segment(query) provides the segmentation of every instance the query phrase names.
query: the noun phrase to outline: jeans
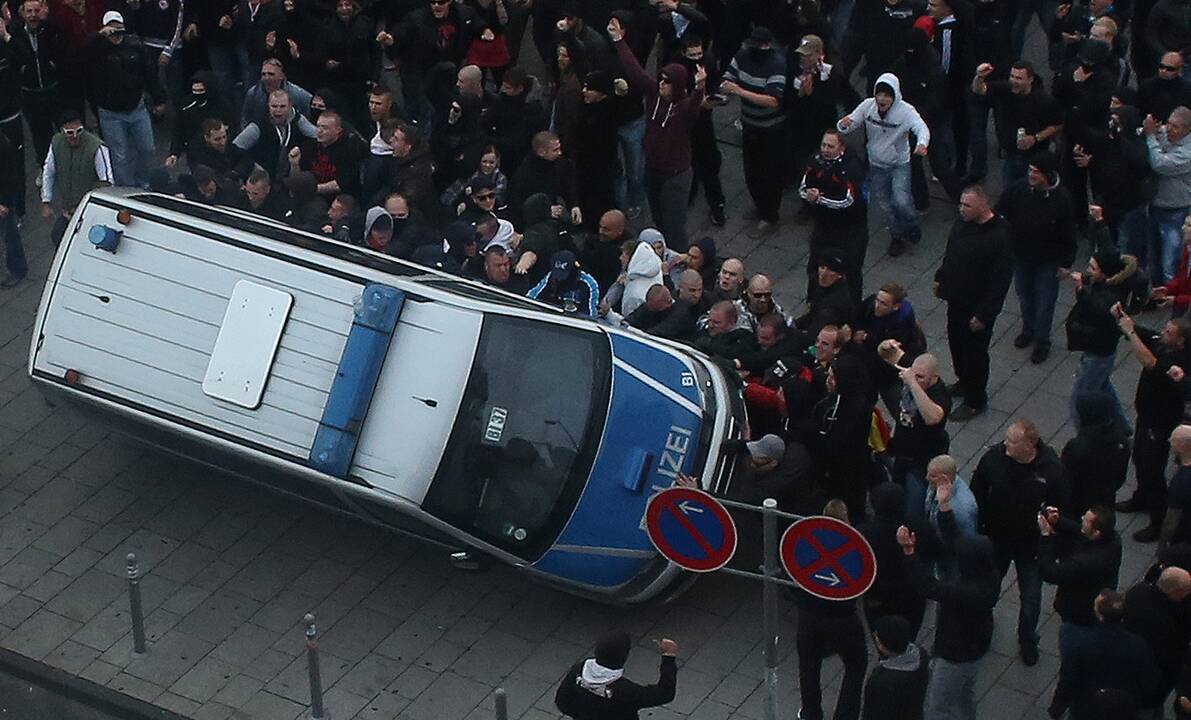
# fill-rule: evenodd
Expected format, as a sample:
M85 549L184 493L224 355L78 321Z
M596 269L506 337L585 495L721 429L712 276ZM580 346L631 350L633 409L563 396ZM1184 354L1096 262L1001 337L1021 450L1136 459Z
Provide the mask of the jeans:
M1038 561L1035 555L1021 550L1014 552L1005 552L998 548L997 559L1002 580L1004 578L1011 563L1016 567L1020 606L1017 631L1019 644L1023 647L1037 648L1039 638L1037 627L1041 611L1042 583Z
M1083 353L1069 400L1069 407L1071 422L1077 428L1081 427L1075 407L1078 398L1089 393L1096 392L1104 393L1111 397L1114 405L1113 413L1119 426L1127 430L1131 427L1111 380L1111 376L1115 363L1115 355L1102 356L1087 352Z
M829 19L832 30L831 45L836 48L840 48L844 47L845 37L851 21L852 15L856 0L841 0L831 14Z
M1145 267L1148 260L1148 207L1144 204L1126 212L1119 217L1113 230L1115 234L1115 245L1119 252L1133 254L1137 259L1140 267Z
M25 205L24 190L26 186L25 134L21 116L18 114L15 118L4 123L0 124L0 130L8 139L15 149L15 156L20 160L13 169L16 176L16 186L23 188L18 197L14 198L13 206L18 217L23 217L26 209Z
M111 153L115 185L147 187L150 167L154 152L154 137L149 114L142 101L133 111L119 112L99 108L99 121L103 138L108 145Z
M822 703L821 672L823 660L833 655L839 655L844 665L844 674L834 716L835 720L857 720L860 714L861 698L867 663L867 648L865 631L857 613L845 617L817 616L800 607L796 638L799 673L799 685L802 703L801 716L804 720L823 720Z
M1017 262L1014 272L1014 284L1020 304L1023 328L1022 332L1025 336L1034 340L1040 345L1050 346L1051 340L1051 329L1059 288L1058 265L1050 263L1035 263Z
M646 126L645 119L642 117L620 126L617 131L619 149L622 171L617 180L616 195L619 206L624 208L639 207L645 203L646 197L644 178L645 173L643 144ZM680 246L671 245L676 248Z
M662 233L669 248L688 248L686 229L687 207L693 172L689 167L686 171L673 176L650 172L646 173L646 185L647 197L653 223Z
M211 46L207 47L207 57L222 97L230 99L233 107L239 108L243 103L244 94L255 81L251 76L246 49L234 47Z
M1059 4L1059 0L1023 0L1018 5L1018 9L1011 31L1011 49L1010 58L1021 58L1026 31L1033 16L1036 15L1045 35L1049 35L1050 29L1054 22L1056 10Z
M1151 247L1152 253L1148 268L1154 286L1167 284L1176 273L1182 245L1182 226L1188 214L1188 208L1164 208L1149 206Z
M0 236L3 240L5 247L5 260L7 271L14 278L24 278L29 273L20 232L16 222L16 209L15 204L4 204L8 209L7 213L0 221Z
M978 671L984 658L964 663L955 663L936 657L931 660L930 676L927 692L925 717L935 720L976 720L976 701L974 692Z
M1137 487L1134 497L1138 499L1148 512L1151 525L1159 528L1165 517L1167 506L1167 486L1165 474L1170 455L1169 428L1156 428L1139 419L1134 433L1133 460L1137 482Z
M1061 668L1063 662L1070 662L1070 654L1086 643L1092 628L1069 622L1062 622L1059 629L1058 642ZM1061 670L1051 703L1051 708L1070 708L1070 689L1063 680L1064 674Z
M912 173L910 164L907 163L892 167L870 166L870 190L876 203L885 212L891 234L898 237L918 238L921 234L918 218L914 205L911 188Z

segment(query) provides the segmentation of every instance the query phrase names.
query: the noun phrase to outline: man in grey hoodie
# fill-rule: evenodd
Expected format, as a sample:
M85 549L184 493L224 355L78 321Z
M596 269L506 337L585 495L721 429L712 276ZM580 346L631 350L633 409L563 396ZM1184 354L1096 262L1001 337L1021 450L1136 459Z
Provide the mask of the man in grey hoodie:
M914 155L926 156L930 140L930 130L913 105L903 101L898 77L891 73L882 73L875 84L873 97L864 100L850 113L839 120L837 127L840 132L849 134L863 127L866 135L866 148L870 166L869 175L873 197L886 214L892 239L888 251L889 256L901 255L907 242L918 244L921 238L921 231L911 192L910 135L915 137Z

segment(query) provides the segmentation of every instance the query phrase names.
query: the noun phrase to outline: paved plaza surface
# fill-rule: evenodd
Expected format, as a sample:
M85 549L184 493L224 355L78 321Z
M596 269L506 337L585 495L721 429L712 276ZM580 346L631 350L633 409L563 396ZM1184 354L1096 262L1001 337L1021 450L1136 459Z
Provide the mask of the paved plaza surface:
M656 638L671 636L680 642L678 694L673 704L642 713L656 720L758 720L764 716L760 585L722 575L705 577L669 606L610 608L532 583L511 569L497 566L474 575L453 570L444 551L304 504L145 448L67 406L50 407L25 374L31 328L51 256L47 226L30 214L24 233L32 268L30 280L0 295L0 646L184 716L207 720L238 718L286 720L310 715L302 615L313 611L319 625L326 704L331 718L442 720L492 718L494 688L508 692L510 718L555 719L554 691L561 674L611 628L628 628L638 644L627 665L629 677L652 682L657 670ZM1079 356L1062 350L1061 326L1049 361L1035 366L1011 343L1020 326L1012 290L994 332L990 409L967 424L951 423L952 447L966 477L985 448L1001 439L1012 417L1032 418L1056 449L1073 435L1066 406ZM978 686L981 719L1043 718L1057 675L1057 617L1050 609L1054 588L1044 590L1041 661L1030 669L1016 658L1017 589L1009 575L997 608L993 651L983 663ZM691 209L692 237L715 236L724 256L742 257L750 273L763 270L775 278L777 300L790 311L804 298L808 226L793 224L791 194L784 203L782 231L762 242L746 237L746 197L737 147L725 145L724 179L729 195L727 228L710 227L701 197ZM952 380L944 335L945 307L931 295L931 280L955 213L936 187L923 242L895 260L884 254L888 236L875 229L867 258L866 290L892 280L904 282L947 380ZM123 558L132 551L141 558L149 654L133 658ZM792 603L783 602L780 718L791 720L799 708ZM1154 546L1134 543L1128 536L1145 518L1120 516L1125 548L1121 579L1126 587L1151 563ZM1122 349L1114 379L1122 399L1132 400L1140 365ZM833 658L824 671L827 711L832 707L843 667ZM1073 294L1069 285L1061 293L1056 325L1066 316ZM920 639L930 645L931 615Z

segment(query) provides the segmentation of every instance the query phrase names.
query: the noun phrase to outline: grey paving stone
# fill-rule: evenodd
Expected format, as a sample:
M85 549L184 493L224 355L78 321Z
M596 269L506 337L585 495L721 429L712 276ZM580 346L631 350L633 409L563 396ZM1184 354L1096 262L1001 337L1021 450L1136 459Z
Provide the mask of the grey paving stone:
M403 712L403 716L409 720L434 720L463 717L473 709L491 692L492 688L476 681L456 675L450 672L444 672Z
M209 655L197 663L168 688L171 692L199 703L205 703L213 697L233 678L237 675L237 668L233 665Z
M417 664L436 672L443 672L450 668L465 651L465 648L445 640L440 640L432 645L415 660Z
M304 706L282 697L261 690L246 702L241 709L244 714L251 718L263 720L292 720L303 715Z
M354 720L385 720L400 717L406 707L410 704L411 700L405 698L394 692L384 692L372 698L354 717Z
M0 582L13 587L23 589L28 587L38 580L52 567L59 561L60 557L32 547L26 547L0 568Z
M458 674L495 686L506 676L510 674L534 649L534 643L506 632L494 629L488 632L462 654L451 666L452 670Z
M590 649L551 638L539 644L516 668L516 672L551 681L556 680L570 665L590 654Z
M192 542L184 542L176 547L173 552L154 568L154 574L182 583L189 582L219 557L215 551Z
M48 526L58 523L83 502L93 493L94 489L77 482L65 476L57 476L47 482L24 502L14 510L15 514Z
M119 673L106 684L118 692L148 702L152 702L163 693L161 688L137 677L123 673Z
M25 594L41 602L48 602L73 582L73 577L50 569L35 582L24 590Z
M110 485L104 484L92 495L81 503L72 513L75 517L99 524L107 523L117 516L136 499L133 493ZM85 455L76 463L76 467L84 463L86 459ZM111 550L113 547L97 547L101 550ZM129 534L125 530L124 535Z
M310 693L308 660L304 653L294 659L269 682L265 686L265 690L300 703L310 704ZM320 672L324 688L332 687L351 667L351 663L320 650Z
M73 640L102 652L108 650L119 640L132 630L128 602L123 598L119 598L110 604L87 622L72 636Z
M211 595L197 608L183 618L177 627L181 631L217 644L229 635L259 609L260 605L255 601L228 591L220 591Z
M104 554L86 547L77 547L54 566L55 571L71 577L77 577L96 565Z
M269 648L259 655L250 665L243 669L242 673L253 677L267 683L273 680L288 667L294 663L299 653L286 653L275 649Z
M44 609L40 609L18 626L15 630L0 641L4 647L31 658L39 660L45 657L74 633L82 624Z
M212 652L212 656L224 661L238 668L243 668L250 665L279 639L278 633L248 622L241 625L215 648Z
M366 657L351 668L335 683L334 687L357 696L367 698L375 697L395 681L409 665L391 660L375 654Z
M48 609L83 623L88 621L119 596L128 592L128 582L120 578L93 568L72 581L67 588L47 603Z
M403 623L378 645L374 652L398 661L412 662L440 639L444 633L443 628L415 615Z
M214 698L218 702L236 708L242 707L262 689L264 685L262 681L243 675L236 675L227 682Z
M94 661L82 670L79 674L83 678L101 685L105 685L120 673L121 667L106 662L101 659Z
M214 647L212 643L176 630L167 632L153 643L144 658L136 658L126 667L125 672L150 682L162 688L168 688L194 667Z
M390 616L357 606L335 622L320 638L320 646L340 657L355 662L361 660L398 626L398 621Z
M132 533L129 529L114 525L103 525L89 538L84 543L85 547L106 554L112 551L122 543ZM103 493L102 489L97 495ZM93 501L96 496L92 496Z
M226 720L236 712L235 708L215 702L207 702L198 708L191 716L195 720Z
M43 659L46 664L59 668L73 674L78 674L100 657L100 651L70 640L66 640Z
M425 668L415 665L410 665L391 685L386 688L386 692L393 692L409 700L415 699L431 685L438 676L433 672Z
M352 718L368 706L370 698L357 696L339 688L333 688L324 693L324 707L329 717L336 718Z

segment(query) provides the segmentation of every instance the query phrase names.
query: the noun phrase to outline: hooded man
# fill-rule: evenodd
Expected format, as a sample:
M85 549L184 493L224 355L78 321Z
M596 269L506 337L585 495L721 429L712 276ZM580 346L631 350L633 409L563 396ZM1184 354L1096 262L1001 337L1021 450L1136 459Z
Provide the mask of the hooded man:
M600 220L605 212L615 207L615 183L620 170L617 149L616 103L612 76L604 70L594 70L586 74L583 81L582 98L573 129L575 136L583 139L573 149L578 200L582 215L589 224Z
M655 235L660 235L656 229L647 228L640 233L636 246L631 249L631 255L626 251L622 252L622 261L627 259L623 294L620 311L626 317L645 301L649 289L655 285L664 284L661 261L651 244ZM625 244L627 248L631 242Z
M483 263L483 257L479 253L478 242L474 227L464 221L454 221L446 227L441 246L436 244L424 245L415 250L411 259L417 263L457 275L472 276L472 264Z
M1072 266L1076 254L1077 234L1072 200L1065 187L1061 187L1056 157L1047 150L1038 150L1031 156L1026 179L1017 181L1003 192L995 210L1009 223L1015 259L1014 282L1021 309L1022 331L1013 342L1016 348L1035 346L1029 360L1039 365L1047 359L1051 344L1051 330L1058 291L1058 269Z
M1131 451L1128 428L1121 428L1114 418L1112 397L1103 392L1087 392L1076 399L1075 406L1079 419L1077 434L1063 446L1061 458L1066 474L1071 480L1072 510L1080 513L1096 504L1112 506L1116 493L1125 482Z
M694 91L688 94L688 70L680 63L671 63L664 66L655 79L644 70L628 45L623 42L625 33L618 18L612 17L607 29L629 84L644 96L646 111L646 127L644 140L646 189L651 215L670 244L676 247L687 247L686 218L690 187L692 181L691 146L692 131L701 110L707 73L700 67L696 72Z
M1129 105L1121 105L1111 110L1106 138L1091 148L1080 147L1073 151L1074 163L1088 172L1093 197L1102 209L1103 220L1109 231L1116 247L1135 256L1143 263L1148 259L1149 251L1147 220L1147 205L1154 181L1144 137L1138 136L1142 118L1137 109Z
M912 625L903 617L893 615L882 618L872 625L874 643L881 658L865 684L863 720L922 720L929 675L929 656L926 651L912 641L914 636Z
M366 211L364 230L363 245L379 252L394 253L389 250L394 234L394 225L392 217L387 213L383 207L374 206Z
M676 657L679 645L673 640L664 637L657 644L661 657L658 683L648 686L640 685L624 677L624 666L633 643L626 632L608 634L597 642L594 655L573 665L564 677L555 695L555 703L558 710L575 720L636 720L639 710L663 705L674 700L676 688Z
M172 168L180 157L184 155L192 142L197 140L203 123L209 119L219 119L230 127L235 124L236 116L232 111L215 93L215 77L210 71L199 71L193 75L190 86L190 93L182 98L177 107L173 132L169 153L164 163L167 168Z
M549 260L560 248L560 241L557 223L552 214L551 198L542 193L535 193L524 201L521 211L525 227L522 241L519 247L520 256L514 268L515 274L526 276L527 283L536 284L550 269Z
M869 176L873 195L887 216L891 238L888 253L893 257L904 252L906 242L917 243L921 238L918 216L912 198L909 136L913 134L917 142L912 154L925 157L930 143L931 133L925 122L914 107L902 99L899 78L891 73L883 73L876 82L873 97L861 101L852 112L838 120L837 129L845 134L864 128L866 137L866 149L870 167Z

